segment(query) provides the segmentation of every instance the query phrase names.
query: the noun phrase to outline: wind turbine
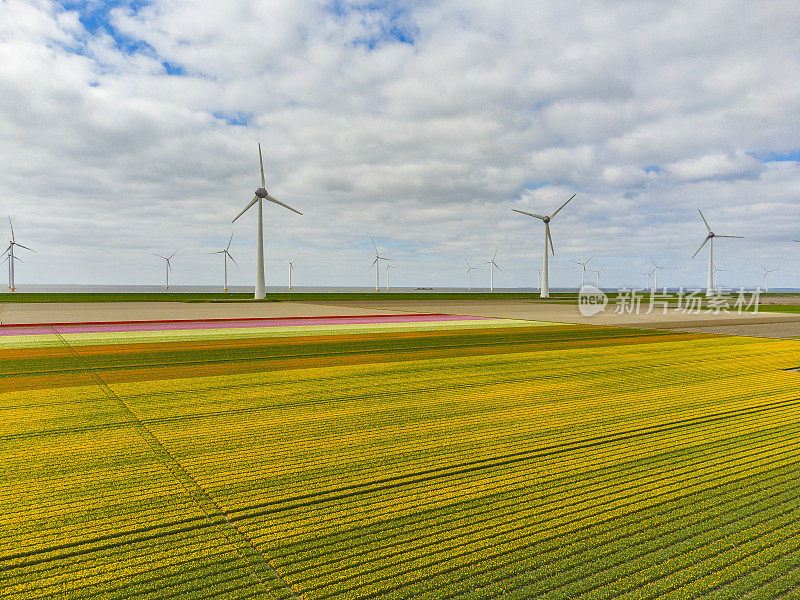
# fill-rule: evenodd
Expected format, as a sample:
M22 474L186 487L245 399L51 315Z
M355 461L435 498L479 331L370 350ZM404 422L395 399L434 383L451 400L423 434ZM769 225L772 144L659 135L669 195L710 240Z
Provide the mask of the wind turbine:
M288 264L289 268L288 267L289 283L289 291L293 290L292 289L292 280L293 266L293 262L297 259L297 255L295 257L289 260L282 260L282 262L284 262Z
M14 251L15 247L19 247L34 252L34 250L16 242L14 234L13 225L9 216L9 221L11 233L11 238L9 241L9 245L4 253L6 256L5 260L9 261L9 290L14 293L15 289L15 268L14 261L18 261L23 262L19 258L15 256Z
M652 268L644 273L640 274L647 277L647 280L646 289L651 289L651 280L653 273Z
M701 245L692 257L693 260L703 247L709 242L709 253L708 272L706 296L710 296L713 295L714 286L713 277L713 242L714 238L734 238L743 239L744 236L735 236L715 234L710 227L702 212L698 208L698 211L707 229L708 233L706 237Z
M768 278L769 273L776 271L778 269L768 269L762 264L760 264L760 265L764 271L765 289L765 293L769 293Z
M537 290L538 288L541 292L541 285L542 269L541 267L537 267L533 270L536 270L537 274Z
M298 214L302 215L302 213L282 202L270 196L265 187L265 180L261 147L258 143L261 178L261 187L256 189L254 199L231 221L234 222L256 203L258 203L258 219L257 252L256 279L254 294L254 299L263 299L266 295L264 267L263 234L263 200L267 200L271 202L279 205Z
M495 267L499 270L503 270L495 263L496 256L499 249L499 245L497 245L495 252L492 258L484 263L489 265L490 275L490 292L493 292L493 271Z
M720 268L715 265L714 264L713 273L713 277L714 289L718 291L718 273L728 271L725 269Z
M166 266L166 279L165 290L169 290L169 275L171 268L170 259L176 254L178 250L174 251L169 257L165 257L154 253L154 255L160 258L165 260Z
M224 260L224 292L228 292L227 275L227 260L229 257L238 268L238 264L229 252L230 247L234 233L232 230L232 232L229 241L226 247L220 251L209 253L212 254L223 254Z
M396 268L395 266L387 264L386 269L386 291L390 291L390 270Z
M600 291L600 275L601 269L605 267L602 265L597 267L597 269L591 269L587 271L592 272L596 274L596 289Z
M380 264L380 260L391 261L392 259L385 257L381 256L378 251L378 250L373 238L372 242L375 252L375 258L370 267L375 266L376 270L376 292L379 292L380 280L379 276Z
M581 288L583 288L585 283L585 277L587 269L587 265L591 260L594 256L594 255L587 260L582 262L571 260L569 261L582 267L581 276Z
M654 280L653 281L653 287L654 291L658 291L657 278L659 269L663 269L667 267L665 267L657 264L651 254L650 259L653 265L652 271Z
M470 265L465 257L464 260L467 266L466 273L468 281L468 291L471 291L471 271L477 269L474 267L470 266Z
M511 209L516 212L540 219L544 222L545 228L545 240L543 266L542 285L540 293L540 297L548 299L550 295L549 286L548 257L548 242L550 251L554 254L554 249L549 225L551 220L574 198L576 194L574 194L553 213L549 216L536 214L515 209Z

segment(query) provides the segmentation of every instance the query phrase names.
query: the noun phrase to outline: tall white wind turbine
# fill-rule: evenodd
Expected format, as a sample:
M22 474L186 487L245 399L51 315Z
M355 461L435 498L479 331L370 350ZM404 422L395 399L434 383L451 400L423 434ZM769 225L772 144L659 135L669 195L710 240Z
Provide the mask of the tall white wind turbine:
M595 273L596 277L596 289L600 291L600 274L603 267L604 269L604 265L600 265L595 269L591 269L587 271L590 272Z
M290 292L292 289L292 284L293 264L295 260L296 262L297 256L293 258L288 260L283 260L281 261L288 264L288 281L289 285L288 288Z
M693 260L703 247L709 242L709 251L708 272L706 296L711 296L714 292L713 269L714 265L713 260L713 240L716 238L734 238L743 239L744 236L736 236L715 234L710 227L702 212L698 208L698 211L707 229L708 233L702 244L697 250L692 257Z
M499 249L499 245L497 245L495 252L492 258L484 263L489 265L490 275L490 292L493 292L493 273L494 267L502 271L502 269L496 264L495 260Z
M468 291L471 291L471 271L476 269L477 268L471 266L467 260L468 259L464 258L465 263L467 267L466 271L468 287Z
M174 251L169 257L165 257L154 253L154 255L164 260L165 260L165 267L166 275L165 290L169 290L169 274L171 270L171 265L170 261L175 254L176 254L178 250Z
M372 241L375 252L375 258L371 264L370 269L374 266L376 269L376 287L375 291L379 293L380 285L380 279L379 275L380 267L380 260L388 261L386 262L393 260L383 256L381 256L373 239Z
M211 254L223 254L224 260L224 292L228 292L227 273L227 261L229 257L238 268L238 264L233 257L229 252L230 245L231 245L234 232L232 231L229 241L226 247L222 250L210 253Z
M263 234L263 200L267 200L271 202L279 205L298 214L302 215L303 213L276 199L269 195L266 189L264 170L260 143L258 144L260 165L261 183L261 187L256 189L254 198L250 202L232 221L234 222L256 203L258 203L258 218L257 251L256 280L254 294L255 299L264 299L266 295L264 267Z
M764 275L763 275L765 283L765 293L769 293L768 277L769 273L776 271L778 269L768 269L762 264L760 264L760 265L764 271Z
M22 261L15 254L15 247L19 247L34 252L36 251L16 242L12 223L9 216L9 220L11 235L8 246L4 253L9 264L8 266L9 284L9 290L13 292L15 291L15 261Z
M542 281L542 285L539 297L546 298L550 297L549 282L548 259L548 243L549 249L554 255L554 249L549 225L551 220L574 198L576 194L574 194L553 213L549 216L532 213L515 209L513 211L533 217L537 218L543 221L545 226L544 241L544 251Z
M587 270L587 264L595 257L593 256L583 262L571 260L569 261L580 266L581 268L581 288L583 288L585 283L585 278Z
M653 278L653 290L656 291L658 290L657 280L658 274L659 269L665 269L666 267L657 264L653 257L649 256L653 266L652 268Z
M541 291L542 271L542 267L537 267L534 269L537 273L537 288L540 292Z

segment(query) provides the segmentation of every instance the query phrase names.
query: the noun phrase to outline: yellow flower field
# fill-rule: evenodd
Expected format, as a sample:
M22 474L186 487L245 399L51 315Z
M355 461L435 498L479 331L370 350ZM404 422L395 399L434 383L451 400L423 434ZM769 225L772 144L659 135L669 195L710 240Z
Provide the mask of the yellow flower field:
M252 341L222 350L188 341L136 341L137 351L90 342L93 350L62 337L63 354L47 348L0 352L0 442L3 460L0 487L0 596L11 598L69 597L372 598L769 598L797 589L800 579L800 372L799 341L720 337L581 326L526 327L498 322L495 327L450 327L373 331L297 332L305 341Z

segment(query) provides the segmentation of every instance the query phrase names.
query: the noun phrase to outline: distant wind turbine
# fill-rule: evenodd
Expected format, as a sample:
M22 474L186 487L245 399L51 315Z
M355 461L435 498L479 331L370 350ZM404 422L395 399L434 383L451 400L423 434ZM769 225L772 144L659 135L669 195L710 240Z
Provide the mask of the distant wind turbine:
M386 262L393 260L383 256L381 256L373 239L372 241L375 252L375 258L370 267L370 269L374 266L376 269L376 292L379 292L380 282L379 274L380 268L380 260L388 261Z
M386 267L386 291L390 291L390 270L397 268L393 265L387 264Z
M591 269L587 271L595 273L596 277L596 289L600 290L600 274L601 270L605 267L602 265L595 268L597 269Z
M652 269L650 269L644 273L640 274L643 276L647 276L647 280L646 289L651 289L651 280L653 273Z
M12 223L9 216L9 221L11 233L11 237L9 241L9 245L4 253L9 264L8 266L9 282L9 290L13 292L15 291L15 266L14 262L17 261L23 262L14 253L16 246L33 252L37 251L16 242Z
M493 292L493 273L494 267L502 271L502 269L496 264L495 260L499 249L499 245L497 245L495 252L492 258L484 263L489 265L490 275L490 292Z
M571 260L569 261L580 266L581 268L581 288L583 288L585 283L585 278L587 270L587 264L594 258L594 254L592 257L583 262Z
M540 292L541 290L542 267L537 267L534 269L537 273L537 288Z
M776 271L778 269L768 269L762 264L760 264L760 265L764 271L765 290L765 294L769 292L768 277L769 273Z
M558 208L555 212L550 215L541 215L515 209L511 209L516 212L540 219L544 222L545 228L544 239L545 237L544 248L543 268L542 281L542 285L540 293L540 297L547 298L550 296L549 283L548 258L549 255L548 248L549 243L549 249L554 255L554 249L549 225L551 220L577 195L573 194L567 201Z
M698 211L707 229L708 233L702 244L697 250L692 257L693 260L703 247L709 242L709 254L708 271L706 297L714 294L713 269L713 242L714 238L734 238L743 239L744 236L718 235L713 232L708 222L705 218L702 212L698 208Z
M714 271L713 276L713 280L714 288L715 290L719 290L718 283L718 273L728 271L725 269L720 268L715 265L713 271Z
M267 200L271 202L279 205L298 214L302 215L302 213L286 204L277 200L268 194L266 188L264 170L260 143L258 144L260 165L261 183L261 187L255 190L255 197L250 202L233 220L234 222L256 203L258 203L258 218L257 251L256 280L254 294L255 299L264 299L266 295L264 267L263 234L263 200Z
M468 291L471 291L471 271L477 269L474 267L470 266L470 265L465 257L464 260L467 267L466 272L468 283Z
M229 252L230 247L234 233L232 230L232 232L229 241L226 247L222 250L210 253L211 254L223 254L224 260L224 292L228 292L227 273L227 260L229 257L238 268L238 264Z
M654 291L658 291L657 278L659 269L663 269L667 267L665 267L657 264L651 254L650 259L653 265L652 271L654 280L653 281L653 287Z
M174 251L169 257L165 257L154 253L154 255L164 260L165 260L166 279L165 288L167 291L169 288L169 274L171 270L171 266L170 261L172 257L176 254L178 250Z
M283 262L288 264L288 280L289 284L288 288L290 292L292 289L293 262L297 260L297 256L289 260L284 259Z

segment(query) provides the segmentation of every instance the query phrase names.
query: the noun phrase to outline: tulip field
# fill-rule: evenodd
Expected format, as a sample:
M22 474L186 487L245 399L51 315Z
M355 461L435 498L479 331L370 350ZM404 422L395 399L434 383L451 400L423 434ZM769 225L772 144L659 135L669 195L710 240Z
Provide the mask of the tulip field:
M665 331L439 316L322 321L16 327L0 330L0 598L167 598L362 599L607 598L648 599L793 597L800 591L800 372L800 341L702 335Z

